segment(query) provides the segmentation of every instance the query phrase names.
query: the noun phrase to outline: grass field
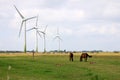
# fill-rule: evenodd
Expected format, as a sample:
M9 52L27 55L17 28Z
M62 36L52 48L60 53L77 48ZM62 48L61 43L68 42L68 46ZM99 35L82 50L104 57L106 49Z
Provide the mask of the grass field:
M79 55L81 54L76 54L74 57L74 61L72 62L69 61L68 54L47 54L36 54L33 60L32 54L0 54L0 80L120 80L120 54L92 54L93 57L88 59L88 62L79 62Z

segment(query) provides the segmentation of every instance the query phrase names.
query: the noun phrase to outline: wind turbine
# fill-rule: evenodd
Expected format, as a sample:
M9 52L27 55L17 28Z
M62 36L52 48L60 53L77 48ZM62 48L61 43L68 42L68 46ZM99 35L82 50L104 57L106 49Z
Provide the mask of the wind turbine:
M39 32L38 27L38 17L37 15L36 22L36 27L34 27L26 31L28 31L35 30L36 32L36 52L38 52L38 33L41 38L40 30Z
M48 25L47 24L44 30L45 31L39 31L43 34L44 42L44 54L46 51L46 30Z
M20 26L19 34L19 38L20 36L23 25L24 23L24 51L26 54L26 21L30 20L34 18L36 18L36 16L28 18L25 18L20 12L14 4L14 6L15 8L18 13L22 19L21 28Z
M57 27L57 34L54 39L54 40L57 39L58 39L58 50L60 53L60 41L62 41L61 37L60 39L59 29Z

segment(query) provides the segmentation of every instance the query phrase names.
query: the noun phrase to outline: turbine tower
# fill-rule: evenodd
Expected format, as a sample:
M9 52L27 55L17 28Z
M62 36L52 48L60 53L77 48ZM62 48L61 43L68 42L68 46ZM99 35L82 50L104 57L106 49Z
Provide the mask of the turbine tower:
M57 39L58 39L58 50L60 53L60 41L62 41L61 37L60 39L59 29L57 27L57 34L54 39L54 40Z
M36 21L36 51L38 54L38 33L41 38L40 32L39 34L38 30L38 17L40 16L37 16Z
M23 25L24 23L24 51L26 54L26 21L30 20L34 18L36 18L36 16L28 18L25 18L20 12L14 4L14 6L15 8L18 13L22 19L21 28L20 26L19 34L19 38L20 36Z
M44 54L46 51L46 30L48 25L47 24L44 30L45 31L39 31L43 34L44 42Z
M38 17L37 15L36 22L36 27L34 27L26 31L28 31L35 30L36 32L36 52L38 52L38 35L41 37L40 31L38 29Z

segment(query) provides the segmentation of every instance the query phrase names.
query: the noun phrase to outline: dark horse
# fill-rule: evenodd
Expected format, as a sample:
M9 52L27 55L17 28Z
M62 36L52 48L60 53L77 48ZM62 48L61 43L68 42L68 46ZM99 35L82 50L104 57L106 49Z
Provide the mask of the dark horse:
M87 61L88 56L89 57L93 57L91 56L86 53L82 53L80 57L80 61L82 61L84 57L84 61Z
M71 51L69 55L69 60L72 61L73 61L73 53Z

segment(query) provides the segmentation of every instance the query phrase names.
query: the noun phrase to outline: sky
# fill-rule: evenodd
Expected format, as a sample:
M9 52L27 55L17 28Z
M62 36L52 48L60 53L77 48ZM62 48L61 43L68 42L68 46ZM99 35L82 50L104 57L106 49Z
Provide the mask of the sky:
M21 23L22 20L20 16L15 9L13 5L17 5L16 6L23 16L26 18L39 15L38 26L42 32L44 30L46 25L48 25L47 29L46 30L46 47L47 51L54 50L58 50L58 40L56 39L54 40L57 34L57 29L59 29L60 38L62 39L60 42L60 49L63 50L72 51L93 50L115 51L120 51L120 47L119 43L120 39L120 0L0 0L0 50L18 50L23 51L24 49L24 30L23 28L20 37L18 36ZM31 50L35 49L36 45L35 47L35 31L31 31L27 32L27 50ZM33 27L35 27L36 19L32 19L32 20L27 21L26 26L27 30ZM41 37L39 37L38 43L39 47L39 51L43 51L43 36L41 33Z

